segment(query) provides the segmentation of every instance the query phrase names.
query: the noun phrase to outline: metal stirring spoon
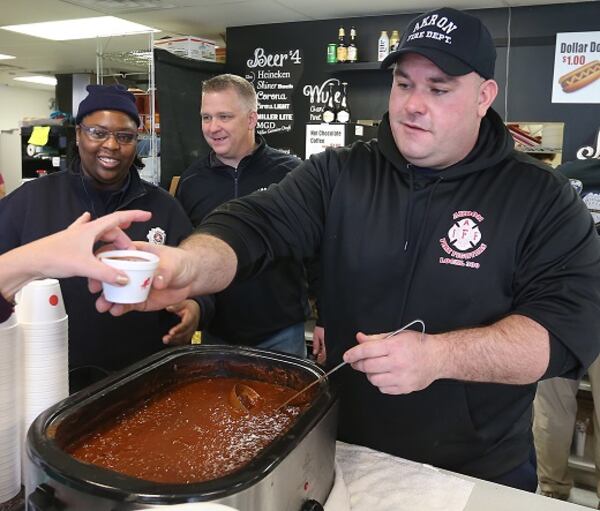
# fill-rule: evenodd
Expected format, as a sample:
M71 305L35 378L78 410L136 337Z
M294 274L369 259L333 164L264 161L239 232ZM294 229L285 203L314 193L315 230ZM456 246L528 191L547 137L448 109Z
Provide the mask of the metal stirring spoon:
M276 409L276 412L291 402L310 388L322 381L327 377L348 363L344 361L339 364L303 388L286 401ZM390 338L416 324L421 324L421 339L425 332L425 326L424 322L420 319L415 319L409 323L389 334L385 336L382 340Z

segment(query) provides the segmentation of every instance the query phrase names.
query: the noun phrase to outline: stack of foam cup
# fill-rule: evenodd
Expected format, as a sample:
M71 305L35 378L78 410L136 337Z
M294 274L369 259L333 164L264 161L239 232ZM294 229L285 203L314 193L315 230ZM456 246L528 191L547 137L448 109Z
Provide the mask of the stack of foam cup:
M24 443L30 425L41 412L67 396L69 391L68 380L68 321L58 279L45 279L31 282L18 293L16 311L21 333L21 364L22 384L21 388L22 420L21 439Z
M19 493L21 485L21 445L20 438L21 416L19 402L19 383L20 379L19 362L19 346L18 323L14 313L8 320L0 325L0 503L6 502Z

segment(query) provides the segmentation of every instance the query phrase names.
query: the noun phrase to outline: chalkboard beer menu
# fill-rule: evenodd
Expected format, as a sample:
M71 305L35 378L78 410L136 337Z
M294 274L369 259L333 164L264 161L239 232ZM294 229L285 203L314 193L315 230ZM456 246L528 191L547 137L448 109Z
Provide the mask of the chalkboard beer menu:
M256 90L259 105L258 110L259 117L257 125L257 132L262 135L269 135L277 133L290 133L294 126L294 113L292 95L301 78L303 71L303 56L301 49L269 49L258 47L253 49L245 64L244 77L253 84Z

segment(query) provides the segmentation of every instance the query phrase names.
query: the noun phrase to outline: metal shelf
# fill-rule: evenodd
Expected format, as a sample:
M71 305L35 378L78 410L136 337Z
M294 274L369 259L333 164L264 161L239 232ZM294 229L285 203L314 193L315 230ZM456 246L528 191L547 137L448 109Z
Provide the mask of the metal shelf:
M595 473L595 466L594 462L586 458L581 457L571 454L568 459L568 466L571 468L591 473Z
M583 378L579 383L579 390L589 392L593 391L592 390L590 381L586 378Z
M516 149L522 152L539 153L559 153L563 151L560 147L540 146L542 145L536 146L531 146L520 143L517 141L515 141L515 149Z
M140 49L122 52L108 52L104 50L111 43L97 37L96 64L96 74L98 83L103 84L105 76L115 78L116 84L121 79L125 79L132 75L141 76L135 82L137 89L141 84L146 85L145 89L149 95L150 110L142 115L142 129L140 133L151 142L147 157L145 172L140 173L144 179L158 185L160 181L160 159L158 155L158 134L155 111L156 99L154 53L154 32L147 32L148 47ZM145 115L150 120L148 127Z
M598 475L595 465L593 455L593 447L595 436L589 432L586 436L584 453L583 457L571 453L568 459L568 466L576 486L583 487L591 487L596 488L598 484ZM587 373L579 382L578 387L579 392L578 401L587 401L592 399L591 386Z

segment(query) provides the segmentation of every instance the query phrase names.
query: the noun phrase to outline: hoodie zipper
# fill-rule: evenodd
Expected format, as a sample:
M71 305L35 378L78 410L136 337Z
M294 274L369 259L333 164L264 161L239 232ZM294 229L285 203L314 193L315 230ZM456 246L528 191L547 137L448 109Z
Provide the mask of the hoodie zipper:
M238 198L238 183L239 175L237 167L235 170L234 168L234 198Z

